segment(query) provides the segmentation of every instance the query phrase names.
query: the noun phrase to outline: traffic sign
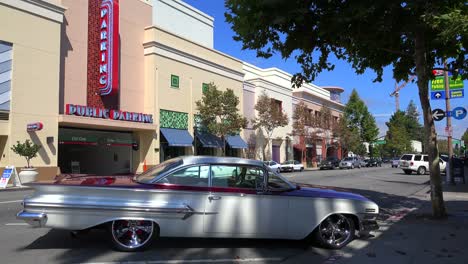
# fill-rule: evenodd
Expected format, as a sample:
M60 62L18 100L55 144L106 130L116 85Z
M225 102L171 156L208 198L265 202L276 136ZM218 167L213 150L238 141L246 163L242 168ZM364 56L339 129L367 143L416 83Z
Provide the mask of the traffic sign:
M434 109L432 112L432 116L435 121L441 121L445 116L445 112L441 109Z
M453 109L451 114L453 118L460 120L465 118L467 114L467 110L463 107L457 107Z
M445 81L443 76L438 76L434 78L436 79L431 80L431 90L434 91L441 91L445 90ZM455 80L451 77L449 77L449 88L452 89L462 89L464 88L464 84L462 78L461 80L461 76L458 76Z
M446 95L445 97L445 91L431 91L431 100L436 100L445 99Z
M450 97L451 99L460 98L464 98L464 90L462 89L460 90L450 90Z
M386 140L376 140L374 143L377 145L381 145L386 144Z

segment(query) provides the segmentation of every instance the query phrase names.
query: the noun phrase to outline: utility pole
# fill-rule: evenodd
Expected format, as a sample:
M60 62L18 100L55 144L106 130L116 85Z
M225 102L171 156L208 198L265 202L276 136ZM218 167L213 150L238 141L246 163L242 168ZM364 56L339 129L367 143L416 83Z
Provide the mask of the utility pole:
M448 163L446 167L446 180L448 184L454 184L454 180L452 176L452 171L451 169L453 152L452 139L452 134L451 115L449 114L451 110L450 103L450 94L449 79L446 60L445 62L444 60L444 83L445 91L446 113L446 121L447 139L449 156Z

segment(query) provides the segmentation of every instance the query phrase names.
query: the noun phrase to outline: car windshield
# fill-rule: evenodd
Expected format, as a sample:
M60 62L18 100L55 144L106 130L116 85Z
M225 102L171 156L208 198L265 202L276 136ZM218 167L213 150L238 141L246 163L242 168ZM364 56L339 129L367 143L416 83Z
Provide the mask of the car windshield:
M142 183L150 183L156 178L166 172L182 164L182 159L178 158L174 158L166 161L141 174L137 175L135 178L136 181Z
M332 161L336 159L336 157L327 157L326 160L328 161Z
M282 177L278 174L270 169L268 169L269 174L268 181L268 188L274 190L278 191L279 190L290 190L295 189L295 186Z
M294 164L294 161L290 160L291 161L286 161L283 163L281 164Z
M354 159L350 157L346 157L348 158L343 159L343 161L351 161Z
M440 159L441 159L446 162L448 162L448 156L442 155L441 154Z

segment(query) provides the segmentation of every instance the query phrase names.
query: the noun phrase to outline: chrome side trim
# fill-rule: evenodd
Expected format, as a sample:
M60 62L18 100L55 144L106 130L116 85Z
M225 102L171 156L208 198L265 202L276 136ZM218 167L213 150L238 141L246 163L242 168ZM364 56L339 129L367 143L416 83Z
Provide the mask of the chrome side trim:
M35 227L40 227L44 226L47 220L47 215L44 213L34 213L23 211L22 211L17 214L16 218L22 220Z
M207 213L196 211L188 205L184 204L184 205L168 207L163 207L137 206L127 207L111 205L94 205L80 204L60 203L62 204L54 203L42 203L28 202L26 204L26 208L53 208L64 209L97 210L120 211L143 212L155 213L172 214L181 214L185 215L181 218L184 220L195 214L217 214L215 213Z

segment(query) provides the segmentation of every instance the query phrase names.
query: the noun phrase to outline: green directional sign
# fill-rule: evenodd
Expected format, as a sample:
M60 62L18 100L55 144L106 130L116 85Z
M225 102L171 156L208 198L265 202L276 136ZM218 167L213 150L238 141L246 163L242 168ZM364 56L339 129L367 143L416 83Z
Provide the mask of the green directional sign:
M386 144L386 140L376 140L374 143L377 145L381 145Z
M431 90L434 91L441 91L445 90L444 81L444 76L438 76L433 80L431 80ZM463 89L464 87L463 81L460 76L456 79L454 80L450 75L449 77L449 85L450 89Z

